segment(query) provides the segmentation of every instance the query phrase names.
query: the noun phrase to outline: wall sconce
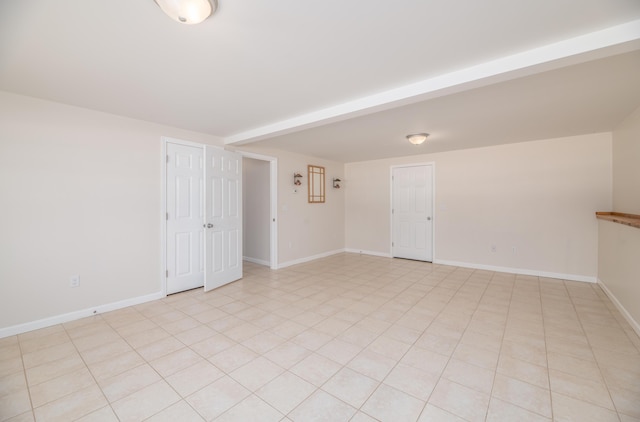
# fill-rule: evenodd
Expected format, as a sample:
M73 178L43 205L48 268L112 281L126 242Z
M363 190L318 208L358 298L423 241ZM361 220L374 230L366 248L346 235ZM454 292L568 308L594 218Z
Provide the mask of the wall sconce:
M341 179L337 178L334 178L333 181L333 188L338 189L342 188L341 187L340 185Z
M295 186L299 186L302 184L300 178L301 180L302 176L301 174L296 172L293 177L294 179L294 184Z

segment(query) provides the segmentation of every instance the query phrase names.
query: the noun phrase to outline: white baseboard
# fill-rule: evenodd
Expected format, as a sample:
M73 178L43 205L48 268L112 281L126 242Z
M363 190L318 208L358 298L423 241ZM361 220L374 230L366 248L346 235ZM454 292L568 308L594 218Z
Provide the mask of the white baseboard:
M640 337L640 325L625 308L619 301L613 293L608 289L606 285L602 280L598 278L597 282L602 289L623 316L631 326L638 336Z
M246 261L260 265L270 267L270 262L268 261L257 259L245 256L243 256L243 260Z
M345 249L345 252L351 253L368 255L375 256L390 258L392 257L391 254L381 252L364 250L354 249L348 248L350 249Z
M479 269L491 271L543 277L583 282L596 283L597 281L596 277L586 276L571 274L566 274L542 271L536 270L505 267L463 262L444 260L436 259L432 262L436 264L446 265L467 268Z
M345 249L337 249L339 250L330 251L315 255L307 257L289 261L278 264L278 269L280 269L291 266L307 262L337 254L345 252Z
M72 321L83 318L116 310L135 305L160 299L166 297L163 291L151 294L132 298L117 302L102 305L68 313L8 327L0 328L0 338L11 336L55 325Z

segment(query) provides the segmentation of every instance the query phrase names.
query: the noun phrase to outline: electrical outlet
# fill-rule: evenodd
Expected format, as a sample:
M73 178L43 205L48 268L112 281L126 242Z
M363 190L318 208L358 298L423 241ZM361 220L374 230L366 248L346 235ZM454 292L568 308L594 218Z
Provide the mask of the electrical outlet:
M496 245L491 245L491 252L493 253L497 252L497 248Z
M79 275L74 275L70 277L69 286L73 288L74 287L78 287L80 282L80 278Z
M515 254L516 254L517 250L516 246L512 246L512 253Z

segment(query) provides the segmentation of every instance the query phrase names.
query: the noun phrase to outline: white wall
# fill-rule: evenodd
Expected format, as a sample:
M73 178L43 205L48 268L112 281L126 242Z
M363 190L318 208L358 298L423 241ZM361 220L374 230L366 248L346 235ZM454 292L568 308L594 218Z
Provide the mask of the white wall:
M640 336L640 259L640 229L612 222L599 220L599 238L598 277L608 293ZM640 107L613 131L613 211L640 215ZM600 211L610 211L608 208Z
M613 134L613 210L617 212L640 215L640 106L620 125L616 129Z
M247 158L243 158L243 255L248 260L266 265L270 264L270 171L270 162Z
M286 266L320 256L344 250L345 236L344 189L333 189L331 180L336 177L342 179L344 174L344 164L283 151L244 146L237 149L272 156L278 158L278 266ZM324 166L326 173L326 202L311 204L307 202L308 184L307 169L308 164ZM296 172L303 174L302 185L294 187L292 175Z
M435 162L435 261L514 270L520 272L595 281L597 270L597 223L593 213L611 208L611 134L590 135L390 159L346 164L345 168L346 190L346 248L352 250L360 250L390 255L390 167L394 165ZM491 252L491 245L496 245L498 252Z
M221 145L221 141L215 137L27 97L0 92L0 195L2 206L0 225L0 329L21 324L155 293L161 292L161 135L198 142ZM80 287L69 288L69 276L80 274Z

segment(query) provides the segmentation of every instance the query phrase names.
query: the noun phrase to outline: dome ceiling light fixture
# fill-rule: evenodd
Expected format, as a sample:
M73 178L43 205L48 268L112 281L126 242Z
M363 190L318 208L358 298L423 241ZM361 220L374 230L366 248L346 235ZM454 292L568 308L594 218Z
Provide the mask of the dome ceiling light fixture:
M202 22L205 20L215 12L217 8L217 0L154 0L157 5L171 18L176 21L185 24L197 24Z
M429 135L428 133L417 133L415 134L410 134L406 136L410 143L414 145L421 145L426 140Z

